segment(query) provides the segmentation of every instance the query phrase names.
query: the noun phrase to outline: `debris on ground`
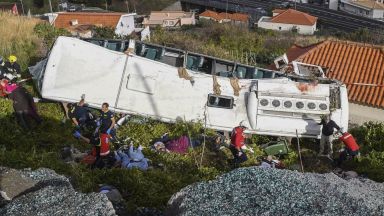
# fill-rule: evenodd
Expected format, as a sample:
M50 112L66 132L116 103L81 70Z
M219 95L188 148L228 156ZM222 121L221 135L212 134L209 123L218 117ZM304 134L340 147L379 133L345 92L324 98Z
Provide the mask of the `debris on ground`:
M6 168L0 168L0 173L1 177L5 176L7 178L15 177L13 185L11 179L5 184L1 184L0 190L6 193L11 200L4 204L0 209L0 215L12 216L33 215L45 216L60 215L70 216L87 215L111 216L116 215L115 210L105 194L97 193L92 193L86 194L75 191L67 178L63 176L56 174L53 170L42 168L33 171L26 169L20 171ZM15 196L15 187L19 187Z
M166 211L166 215L384 215L384 184L361 178L353 178L349 180L343 179L332 173L323 174L307 173L300 173L295 171L274 169L264 169L255 167L237 169L221 176L214 180L207 182L196 183L186 187L172 196L168 203L168 207Z

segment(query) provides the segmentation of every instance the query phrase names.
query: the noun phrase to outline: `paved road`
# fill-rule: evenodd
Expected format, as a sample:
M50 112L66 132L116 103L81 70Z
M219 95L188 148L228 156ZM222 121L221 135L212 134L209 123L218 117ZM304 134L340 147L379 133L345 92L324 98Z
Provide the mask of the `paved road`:
M384 30L384 22L374 20L354 15L339 11L336 11L310 4L305 4L297 3L296 6L297 10L303 11L319 18L318 28L322 26L329 29L339 30L343 30L349 32L356 30L360 28L367 28L372 31ZM256 13L254 9L260 7L265 9L272 8L277 8L279 4L284 1L276 0L209 0L180 0L183 2L201 6L217 8L222 10L226 10L234 12L238 11L242 11L247 12L251 14Z

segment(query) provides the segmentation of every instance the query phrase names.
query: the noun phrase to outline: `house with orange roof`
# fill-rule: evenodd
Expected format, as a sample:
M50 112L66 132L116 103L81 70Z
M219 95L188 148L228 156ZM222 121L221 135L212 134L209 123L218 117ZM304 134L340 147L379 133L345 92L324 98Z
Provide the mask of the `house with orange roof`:
M76 36L87 37L92 37L92 30L94 26L103 27L110 27L115 29L115 33L122 36L130 34L135 31L135 27L134 16L137 14L116 13L112 12L105 12L101 13L97 12L59 12L57 13L48 14L49 22L54 26L58 28L62 28L66 29Z
M347 85L349 102L350 123L360 124L367 121L377 121L384 122L384 46L376 46L345 41L339 41L327 40L307 47L295 45L290 48L287 52L288 62L297 61L308 64L313 64L318 65L325 69L327 77L339 80ZM275 65L271 65L270 69L276 69Z
M231 23L239 25L248 25L249 21L249 17L247 14L239 13L228 13L224 12L218 13L214 11L208 10L205 11L199 15L199 19L206 19L215 21L219 23L231 22Z
M340 5L340 10L350 13L369 18L373 19L384 20L384 5L383 0L341 0Z
M259 28L269 29L279 31L296 31L300 34L312 35L316 31L317 17L312 16L306 13L291 9L283 10L279 9L273 11L273 17L262 16L257 23Z

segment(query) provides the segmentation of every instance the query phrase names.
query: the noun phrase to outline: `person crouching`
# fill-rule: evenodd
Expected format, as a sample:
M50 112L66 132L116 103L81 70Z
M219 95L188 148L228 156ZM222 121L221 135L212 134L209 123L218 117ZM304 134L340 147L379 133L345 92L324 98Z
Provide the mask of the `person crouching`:
M338 139L344 143L345 147L344 151L341 152L339 158L337 162L337 164L339 167L342 163L342 162L346 160L348 156L351 156L353 158L359 155L359 146L352 135L350 133L341 131L342 135L342 136Z
M238 168L239 164L244 162L248 159L246 154L245 153L242 149L242 148L245 144L245 137L244 130L248 129L247 128L244 124L243 120L242 122L240 122L239 126L235 127L232 132L231 137L231 144L229 147L230 150L233 155L234 159L234 166Z

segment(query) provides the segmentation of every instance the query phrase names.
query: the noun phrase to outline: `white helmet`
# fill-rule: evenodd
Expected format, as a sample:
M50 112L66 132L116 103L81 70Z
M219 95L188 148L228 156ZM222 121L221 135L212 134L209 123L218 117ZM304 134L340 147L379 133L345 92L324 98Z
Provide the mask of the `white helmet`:
M248 127L248 123L244 120L242 120L239 124L239 126L244 128L247 129Z

